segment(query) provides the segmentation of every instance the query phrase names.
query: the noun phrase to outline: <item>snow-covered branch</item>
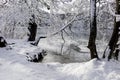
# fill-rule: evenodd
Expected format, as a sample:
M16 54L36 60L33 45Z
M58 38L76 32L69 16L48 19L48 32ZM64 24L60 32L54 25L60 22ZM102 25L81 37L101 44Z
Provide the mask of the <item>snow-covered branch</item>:
M9 1L5 0L5 1L2 0L3 3L0 4L0 7L2 7Z
M49 35L48 37L50 37L57 34L63 30L69 26L67 25L70 25L75 19L77 15L75 15L73 19L64 26L59 30Z
M108 5L109 10L110 14L117 18L118 17L120 17L120 15L116 14L115 13L114 9L112 8L109 1L105 0Z

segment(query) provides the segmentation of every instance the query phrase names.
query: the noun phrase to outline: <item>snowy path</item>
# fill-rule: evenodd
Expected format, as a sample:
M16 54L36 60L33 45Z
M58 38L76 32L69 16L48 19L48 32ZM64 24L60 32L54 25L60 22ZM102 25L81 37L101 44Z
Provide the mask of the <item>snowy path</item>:
M0 51L0 80L120 80L120 64L119 62L115 62L111 61L112 62L103 61L99 61L95 60L95 59L88 62L80 63L71 63L67 64L55 63L32 63L27 61L24 54L26 50L30 50L34 49L24 43L26 45L22 46L19 46L24 44L20 43L18 44L16 44L14 48L12 45L13 49L11 50L6 50L9 48L1 48Z

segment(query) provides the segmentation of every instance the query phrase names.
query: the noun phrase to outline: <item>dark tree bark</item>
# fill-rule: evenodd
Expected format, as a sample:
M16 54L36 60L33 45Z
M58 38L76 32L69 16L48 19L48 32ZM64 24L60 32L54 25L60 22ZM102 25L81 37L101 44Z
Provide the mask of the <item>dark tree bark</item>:
M0 36L0 47L6 47L7 43L5 39L4 38Z
M117 21L116 17L115 16L114 27L113 31L112 36L109 42L108 47L110 51L109 50L108 60L112 59L113 58L117 60L118 60L119 49L118 48L119 45L117 43L119 39L119 35L120 37L119 33L120 25L120 21ZM119 14L120 16L120 0L116 0L116 14ZM105 54L107 53L104 53L103 58L105 58ZM106 52L106 51L105 50L105 52Z
M45 36L40 36L34 43L30 43L33 44L31 45L38 46L39 41L44 38L48 38Z
M115 23L115 24L112 36L108 45L110 50L108 57L108 61L109 60L113 57L115 58L116 56L114 55L118 53L118 50L115 50L118 48L117 41L118 43L119 33L118 35L119 31L120 21L116 22ZM117 58L116 57L116 59L117 59Z
M31 18L29 24L28 28L29 32L28 37L29 35L28 41L35 41L37 30L37 24L35 22L35 18L33 14L32 16L32 20Z
M97 32L96 18L96 0L92 0L90 1L91 5L91 12L90 10L91 14L90 29L90 35L88 45L89 50L90 48L91 59L96 58L98 58L98 56L96 48L96 44L95 44Z

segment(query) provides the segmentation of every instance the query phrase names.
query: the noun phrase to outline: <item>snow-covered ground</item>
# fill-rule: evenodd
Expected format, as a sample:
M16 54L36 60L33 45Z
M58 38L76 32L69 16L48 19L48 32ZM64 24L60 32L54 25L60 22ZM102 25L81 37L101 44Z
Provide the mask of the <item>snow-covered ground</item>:
M85 62L68 63L52 62L37 63L29 62L27 60L25 52L36 52L40 50L42 50L37 47L32 46L24 41L20 40L8 40L11 42L15 42L15 44L13 45L8 46L5 48L0 48L0 80L120 80L120 63L116 61L110 61L110 62L103 60L99 60L101 61L96 60L96 59Z

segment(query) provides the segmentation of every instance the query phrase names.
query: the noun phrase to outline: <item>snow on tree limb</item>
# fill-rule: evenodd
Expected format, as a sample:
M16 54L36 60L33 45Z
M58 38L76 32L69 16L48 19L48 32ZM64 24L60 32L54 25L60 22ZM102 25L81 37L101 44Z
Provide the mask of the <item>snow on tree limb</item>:
M57 31L53 33L48 36L49 37L53 36L57 34L63 30L69 26L67 25L70 25L75 19L77 15L75 15L73 19L60 29Z
M68 25L70 25L75 19L77 15L75 15L71 21L67 23L67 24L57 31L47 36L43 36L41 37L41 36L33 43L32 44L36 46L37 46L41 38L47 38L51 37L59 33L60 32L62 32L66 27L67 29Z
M5 0L5 2L1 4L0 3L0 7L2 7L9 1Z
M108 4L110 14L116 17L120 17L120 15L114 13L116 12L113 12L112 7L111 8L110 4Z
M108 4L109 11L112 16L116 17L116 21L120 21L120 15L116 14L115 13L110 5L110 2L106 1Z

